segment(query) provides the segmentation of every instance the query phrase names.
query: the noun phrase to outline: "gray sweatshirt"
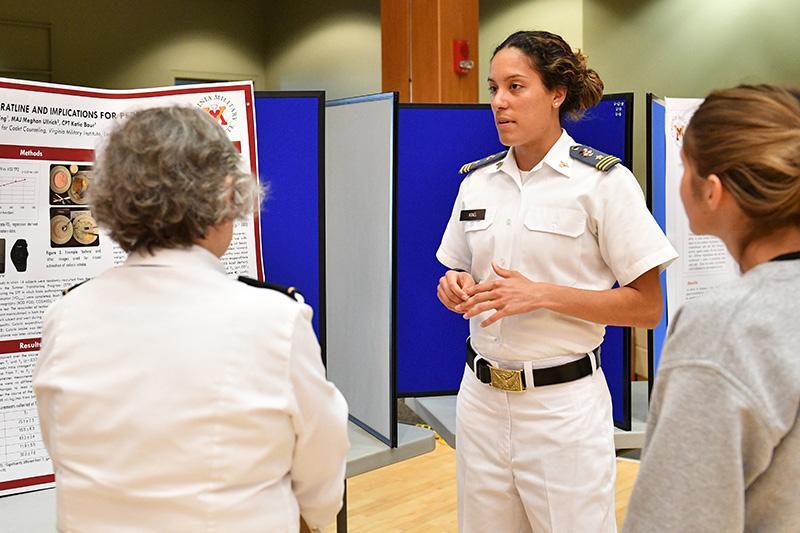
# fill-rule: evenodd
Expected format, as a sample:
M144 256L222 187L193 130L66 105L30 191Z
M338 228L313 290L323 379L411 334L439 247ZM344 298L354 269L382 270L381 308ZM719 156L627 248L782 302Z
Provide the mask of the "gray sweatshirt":
M673 319L659 368L650 409L643 460L624 524L623 532L800 532L800 427L797 416L800 405L800 260L766 262L745 273L741 278L686 304Z

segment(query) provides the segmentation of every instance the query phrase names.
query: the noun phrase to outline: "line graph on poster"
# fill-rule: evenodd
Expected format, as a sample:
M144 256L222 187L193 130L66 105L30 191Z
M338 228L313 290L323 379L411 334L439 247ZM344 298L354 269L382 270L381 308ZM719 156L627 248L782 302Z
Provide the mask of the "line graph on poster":
M18 161L0 161L0 219L7 221L34 221L38 219L37 202L38 181L39 171L35 164Z

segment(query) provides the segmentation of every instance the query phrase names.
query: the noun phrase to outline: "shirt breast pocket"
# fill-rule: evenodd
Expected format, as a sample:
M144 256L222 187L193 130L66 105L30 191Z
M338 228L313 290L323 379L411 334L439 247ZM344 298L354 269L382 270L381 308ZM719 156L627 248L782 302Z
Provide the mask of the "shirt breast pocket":
M476 209L472 209L465 207L463 212L482 212L482 218L478 220L466 220L462 221L464 231L468 242L474 254L476 246L490 246L492 233L491 229L496 215L496 207L491 207Z
M565 208L534 207L526 214L524 222L526 230L524 234L525 248L521 255L524 269L534 280L570 286L575 284L582 266L581 257L582 235L586 232L587 220L586 214L581 210Z

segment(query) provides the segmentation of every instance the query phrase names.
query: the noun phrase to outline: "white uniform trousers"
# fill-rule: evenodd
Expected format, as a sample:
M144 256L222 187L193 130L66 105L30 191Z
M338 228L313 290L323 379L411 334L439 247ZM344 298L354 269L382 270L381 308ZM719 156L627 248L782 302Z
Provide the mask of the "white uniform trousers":
M532 388L520 393L497 390L479 381L467 366L457 398L457 471L459 532L464 533L515 533L519 532L600 533L616 531L614 498L616 465L611 400L602 369L584 378L568 383Z

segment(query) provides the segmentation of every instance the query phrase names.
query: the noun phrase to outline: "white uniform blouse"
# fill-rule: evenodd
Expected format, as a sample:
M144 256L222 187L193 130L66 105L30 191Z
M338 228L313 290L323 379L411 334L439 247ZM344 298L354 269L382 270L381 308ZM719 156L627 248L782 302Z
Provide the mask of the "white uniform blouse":
M56 476L59 530L88 532L161 531L297 531L300 512L312 528L326 526L341 506L347 449L347 406L341 394L325 378L319 348L310 323L311 309L278 292L250 287L227 277L219 260L202 247L161 251L154 255L132 254L126 263L76 288L49 308L44 319L42 349L34 380L44 440L53 462Z
M490 263L494 260L502 267L519 271L531 280L590 290L608 290L617 282L623 287L654 267L664 268L676 258L677 254L647 209L641 188L632 173L620 164L605 173L570 157L569 150L576 142L565 131L531 173L521 173L516 164L512 148L504 159L474 171L463 180L436 258L448 268L466 270L479 282L497 278ZM504 318L484 329L478 325L495 311L489 311L471 319L470 332L473 345L479 353L498 360L538 360L585 353L601 344L605 326L542 309L529 313ZM461 211L486 209L482 220L460 221Z

